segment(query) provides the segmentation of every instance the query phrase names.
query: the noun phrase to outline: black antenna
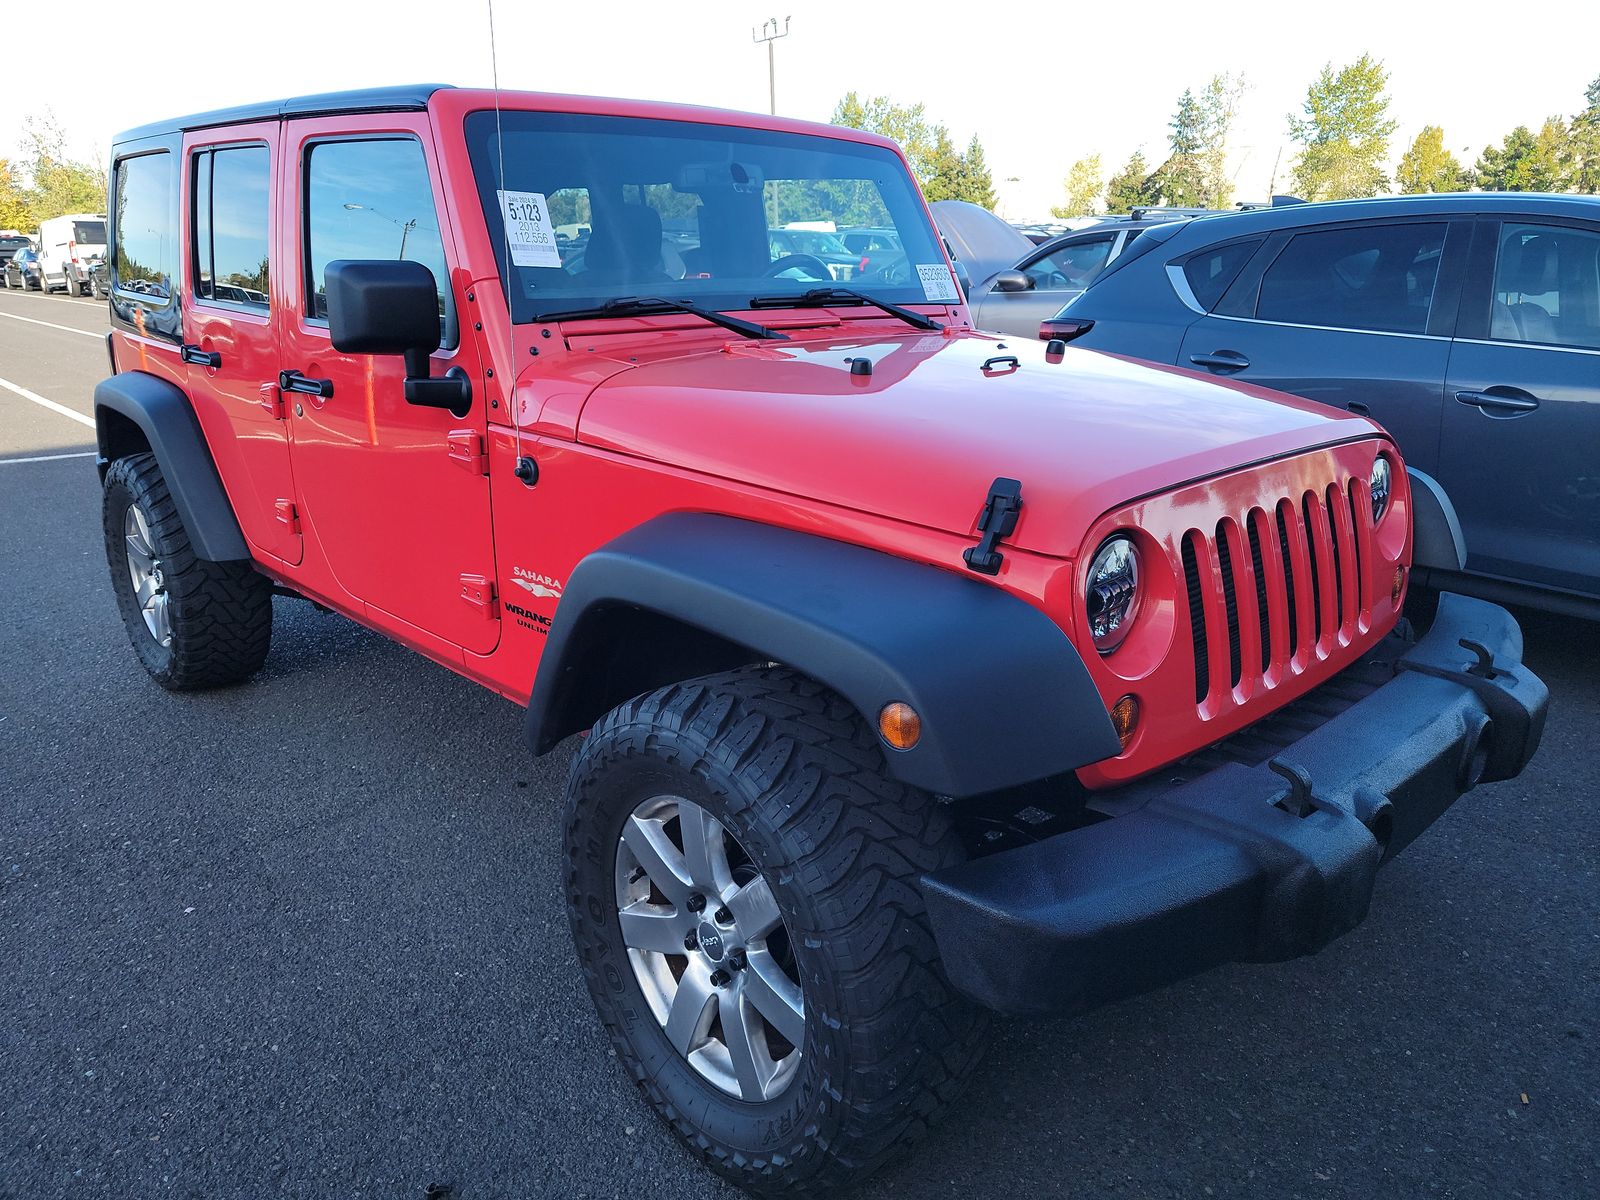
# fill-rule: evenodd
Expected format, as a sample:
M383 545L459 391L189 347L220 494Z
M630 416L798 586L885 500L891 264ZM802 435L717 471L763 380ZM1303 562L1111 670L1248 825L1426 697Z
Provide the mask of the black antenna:
M486 0L491 48L491 74L495 99L496 143L498 166L497 200L500 207L504 248L504 298L508 323L509 362L508 367L509 382L502 385L509 418L513 431L519 468L523 458L521 439L520 416L515 407L515 384L519 366L515 344L515 324L511 292L514 265L511 252L508 215L505 210L506 175L505 170L503 129L498 78L498 61L492 0Z

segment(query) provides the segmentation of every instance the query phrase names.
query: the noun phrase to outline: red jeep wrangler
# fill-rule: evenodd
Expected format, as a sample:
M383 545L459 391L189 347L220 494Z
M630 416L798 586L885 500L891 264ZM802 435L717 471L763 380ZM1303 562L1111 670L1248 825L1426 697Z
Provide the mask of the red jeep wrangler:
M1548 694L1521 662L1520 630L1500 607L1446 594L1421 640L1400 616L1411 562L1460 554L1448 501L1368 419L1243 385L975 331L930 214L897 147L871 134L762 117L644 103L427 87L316 96L162 122L119 137L112 167L112 374L95 392L109 566L135 652L163 687L190 689L246 679L268 655L274 593L299 595L372 627L527 707L526 740L536 754L586 730L567 784L567 896L579 960L618 1055L661 1116L718 1171L754 1189L823 1194L872 1170L950 1106L982 1046L986 1012L1076 1012L1226 962L1308 955L1364 919L1377 869L1477 782L1515 776L1538 745ZM790 235L893 228L900 249L850 256Z

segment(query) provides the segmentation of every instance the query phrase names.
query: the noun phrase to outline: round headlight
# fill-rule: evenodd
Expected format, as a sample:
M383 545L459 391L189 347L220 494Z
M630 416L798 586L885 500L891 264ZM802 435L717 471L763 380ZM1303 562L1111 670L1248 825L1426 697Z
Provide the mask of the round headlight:
M1086 584L1086 605L1090 632L1097 650L1105 655L1116 649L1126 637L1137 614L1139 599L1139 560L1135 543L1126 535L1115 535L1102 544L1091 561Z
M1387 456L1380 454L1375 460L1369 480L1369 486L1374 524L1381 520L1389 505L1392 480L1392 465Z

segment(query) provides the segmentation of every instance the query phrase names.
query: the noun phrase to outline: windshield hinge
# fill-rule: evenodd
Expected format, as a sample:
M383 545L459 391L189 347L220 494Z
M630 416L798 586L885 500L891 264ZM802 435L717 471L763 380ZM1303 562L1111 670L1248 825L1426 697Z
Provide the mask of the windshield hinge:
M1022 506L1020 480L1001 477L994 480L977 521L977 531L980 536L978 544L965 550L962 555L968 567L979 574L997 575L1004 558L997 548L997 542L1011 535L1016 526Z
M450 431L447 435L448 457L471 474L484 475L488 474L488 457L485 449L483 436L474 429L460 429Z

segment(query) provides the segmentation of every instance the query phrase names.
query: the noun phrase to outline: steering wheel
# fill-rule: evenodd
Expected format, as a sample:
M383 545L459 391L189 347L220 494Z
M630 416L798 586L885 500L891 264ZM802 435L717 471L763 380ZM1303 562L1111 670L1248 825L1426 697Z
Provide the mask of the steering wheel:
M810 278L821 281L831 281L833 277L831 272L823 261L815 255L802 253L784 255L773 261L762 273L762 278L773 278L790 269L801 268L810 273Z

